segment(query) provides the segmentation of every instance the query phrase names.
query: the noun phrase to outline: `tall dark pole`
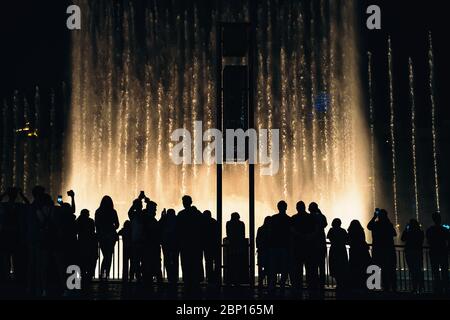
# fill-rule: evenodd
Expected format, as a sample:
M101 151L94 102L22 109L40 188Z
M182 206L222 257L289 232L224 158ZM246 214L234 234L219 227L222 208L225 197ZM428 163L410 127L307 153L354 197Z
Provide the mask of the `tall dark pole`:
M256 78L255 73L256 35L257 15L256 0L250 0L250 27L249 34L250 38L249 55L249 129L255 129L255 82ZM249 205L250 251L250 283L252 287L255 285L255 164L249 164Z
M223 93L222 86L222 68L223 70L222 61L222 24L219 22L216 27L217 46L216 48L217 52L216 54L217 58L216 67L217 67L216 74L217 79L216 80L217 85L216 92L216 102L217 106L216 111L217 112L216 125L219 130L223 131L223 122L222 111L223 113L222 98ZM220 252L218 261L219 271L219 284L222 285L222 252L223 254L222 245L222 240L223 236L222 231L223 227L222 214L222 192L223 194L222 185L222 164L223 156L224 155L220 154L220 159L218 156L217 167L217 188L216 192L217 198L217 219L219 226ZM222 148L223 151L223 145Z

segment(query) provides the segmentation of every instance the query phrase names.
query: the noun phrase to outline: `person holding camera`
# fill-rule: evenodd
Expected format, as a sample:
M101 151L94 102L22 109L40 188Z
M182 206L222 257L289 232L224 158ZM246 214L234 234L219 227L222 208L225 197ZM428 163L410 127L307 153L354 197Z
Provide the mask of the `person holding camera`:
M382 269L382 279L383 289L386 291L391 291L396 292L396 257L394 239L397 235L397 233L393 225L389 219L387 211L383 209L376 209L374 216L369 223L367 228L372 232L373 246L373 262Z

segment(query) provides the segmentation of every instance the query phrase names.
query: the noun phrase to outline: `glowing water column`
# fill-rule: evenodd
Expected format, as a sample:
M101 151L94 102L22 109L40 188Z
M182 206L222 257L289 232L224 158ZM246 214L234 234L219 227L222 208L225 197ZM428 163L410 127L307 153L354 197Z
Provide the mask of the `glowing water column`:
M411 145L413 168L414 187L415 201L415 210L416 218L419 222L419 202L418 179L417 171L416 142L416 109L415 98L414 75L414 69L413 62L411 58L409 58L409 81L410 93L411 115Z
M394 206L395 224L398 229L399 224L398 215L398 208L397 185L397 169L396 158L397 160L396 151L395 128L395 103L394 99L393 78L393 59L391 39L389 36L388 41L388 55L389 77L389 86L390 108L390 130L391 140L392 162L392 169L393 179L392 183L394 202Z
M432 133L433 155L434 174L435 186L435 194L436 208L437 212L440 212L440 193L439 189L438 166L437 141L436 118L436 105L434 93L434 61L433 44L432 35L430 31L429 36L429 51L428 55L429 67L429 82L430 98L431 106L432 128Z
M374 112L373 89L373 84L372 61L372 53L368 52L368 68L369 98L369 102L370 124L371 146L371 181L372 197L372 201L373 209L377 208L376 207L376 194L375 161L375 141Z

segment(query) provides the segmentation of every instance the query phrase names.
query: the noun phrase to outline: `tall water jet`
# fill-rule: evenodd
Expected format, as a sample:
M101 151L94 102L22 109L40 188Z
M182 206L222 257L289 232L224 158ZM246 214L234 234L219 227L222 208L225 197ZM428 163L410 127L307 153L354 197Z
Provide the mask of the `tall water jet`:
M372 197L372 201L373 209L375 209L377 200L376 197L376 180L375 157L375 126L374 111L373 88L372 57L372 53L368 51L368 85L369 107L370 130L371 142L371 181Z
M51 136L50 149L52 151L50 159L50 194L54 194L60 191L59 186L56 182L56 176L55 178L57 167L56 158L53 153L57 146L57 135L56 120L57 122L56 113L56 99L54 90L52 88L50 95L50 132Z
M9 147L8 123L9 115L9 106L5 98L2 105L2 117L3 121L2 126L2 153L1 172L2 170L1 177L1 182L0 186L4 186L8 185L8 178L7 176L9 160L8 158L9 152L8 153Z
M433 156L434 181L435 183L435 191L436 211L440 213L440 194L438 166L437 140L436 117L436 104L435 100L434 79L434 60L433 43L432 34L430 31L429 36L429 49L428 53L429 75L429 85L431 109L431 117L432 123L431 132L432 136Z
M409 58L409 85L410 93L411 115L411 149L413 168L414 191L415 199L415 212L417 221L419 221L420 216L419 197L418 183L417 166L417 156L416 149L417 151L416 142L416 113L415 92L414 71L414 67L413 62L411 58Z
M395 128L396 130L395 109L394 91L393 82L393 58L391 38L389 36L388 41L388 55L389 83L390 117L390 134L392 158L392 178L393 198L394 210L395 224L397 228L399 226L398 209L397 181L397 162L396 145L396 141Z
M32 153L35 153L34 169L35 177L33 182L33 186L37 185L41 182L42 178L43 167L42 163L43 163L42 155L43 143L38 138L35 144L35 151ZM39 136L41 132L41 109L40 92L39 87L35 87L34 106L34 127L37 131Z

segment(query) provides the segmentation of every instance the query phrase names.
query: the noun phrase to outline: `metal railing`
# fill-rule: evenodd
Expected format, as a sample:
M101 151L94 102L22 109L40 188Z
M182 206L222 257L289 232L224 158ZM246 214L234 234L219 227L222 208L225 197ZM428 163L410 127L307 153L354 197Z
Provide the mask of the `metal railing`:
M396 271L397 279L397 291L404 292L412 291L412 282L406 259L405 247L400 245L395 246L397 267ZM123 263L122 258L122 251L123 247L121 237L115 247L109 279L112 280L122 280L122 267ZM423 247L423 285L422 285L424 292L433 292L433 280L431 264L429 254L429 247ZM335 288L336 284L334 278L330 276L330 271L329 256L327 253L326 264L326 287L330 289ZM100 273L100 266L103 258L99 249L99 259L97 260L97 264L95 277L98 278ZM227 266L223 265L221 269L223 274L225 271ZM166 274L162 262L163 274L164 279ZM161 256L163 260L163 255L161 251ZM330 247L328 244L328 252Z

